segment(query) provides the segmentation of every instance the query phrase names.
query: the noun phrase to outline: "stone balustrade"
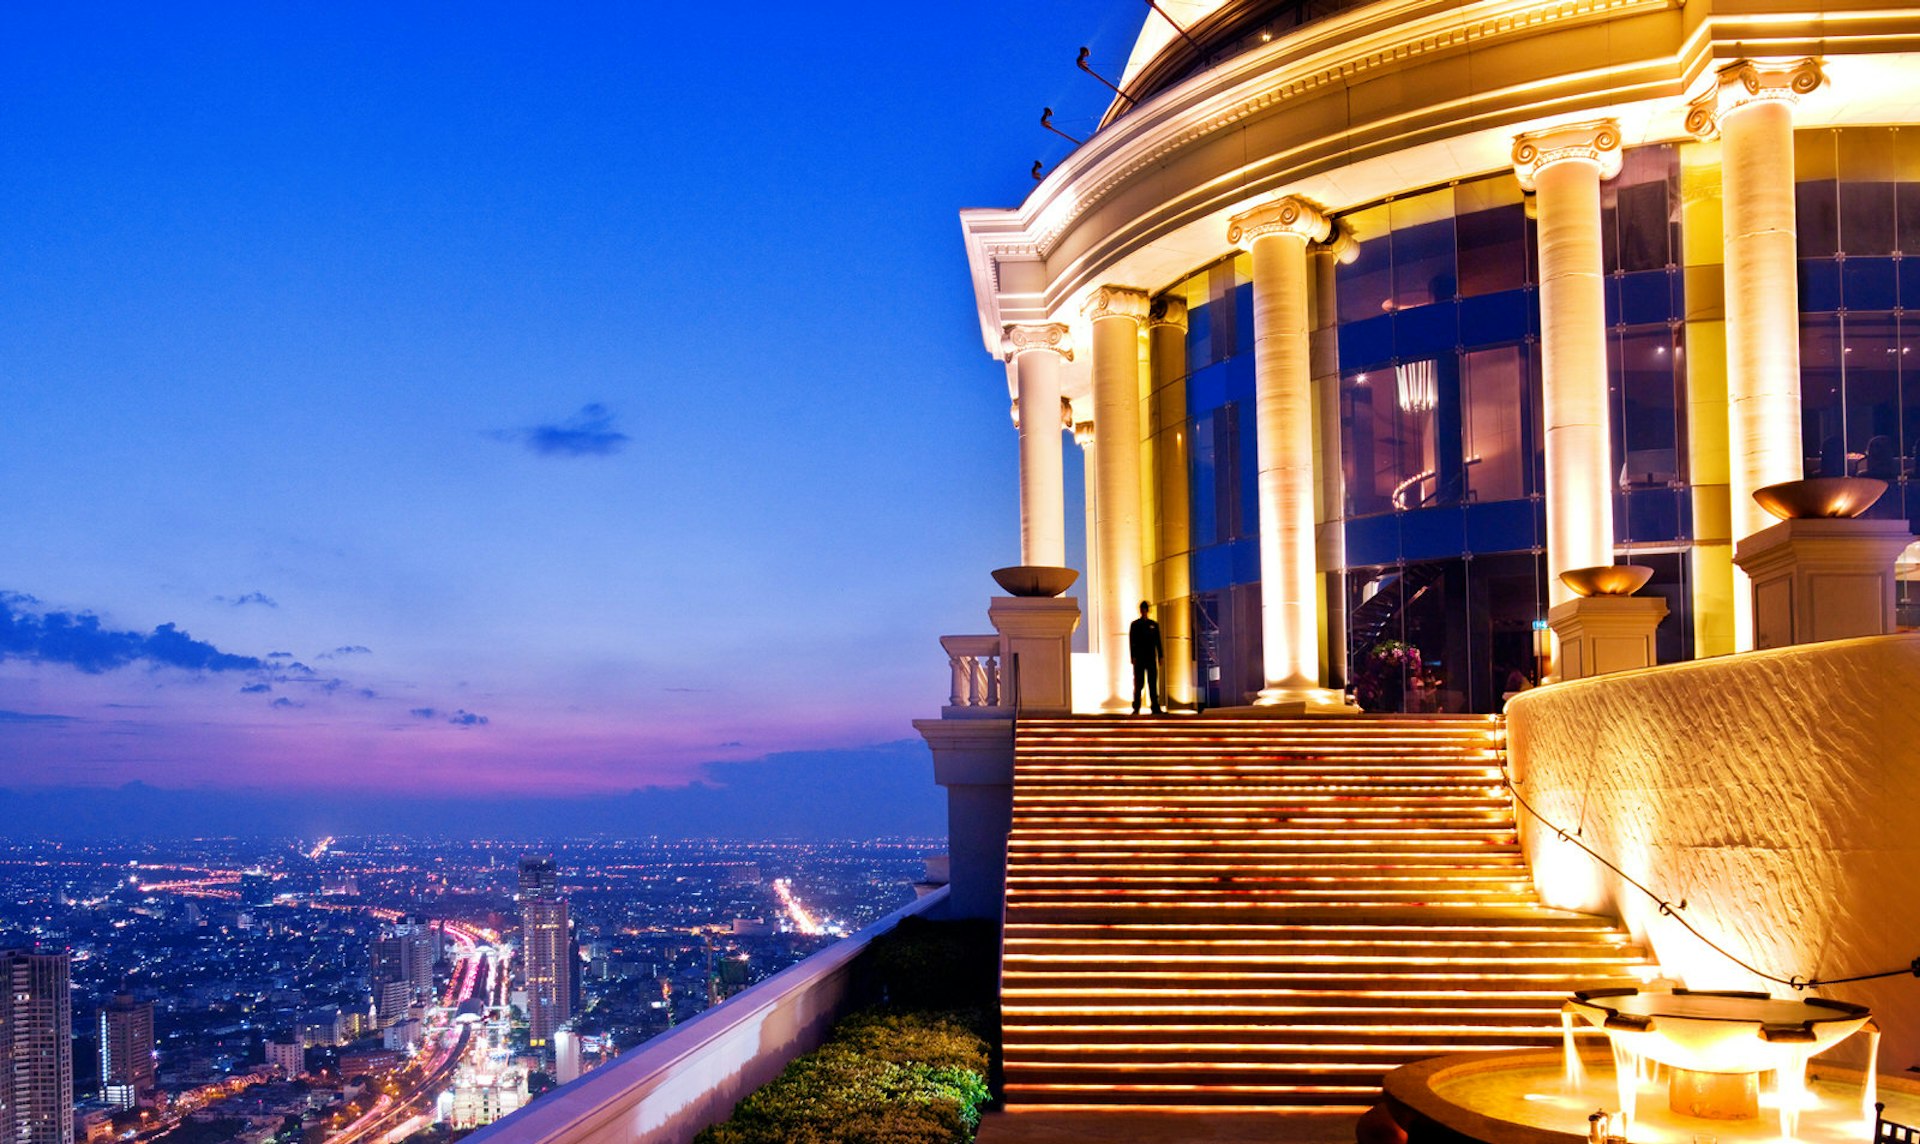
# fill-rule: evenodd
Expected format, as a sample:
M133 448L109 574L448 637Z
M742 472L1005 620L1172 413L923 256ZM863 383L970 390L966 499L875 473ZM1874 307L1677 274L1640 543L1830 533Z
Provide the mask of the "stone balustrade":
M1009 713L1006 706L1010 698L1004 685L1000 635L995 634L942 636L940 643L949 656L951 687L948 703L942 714L944 718L1007 718Z

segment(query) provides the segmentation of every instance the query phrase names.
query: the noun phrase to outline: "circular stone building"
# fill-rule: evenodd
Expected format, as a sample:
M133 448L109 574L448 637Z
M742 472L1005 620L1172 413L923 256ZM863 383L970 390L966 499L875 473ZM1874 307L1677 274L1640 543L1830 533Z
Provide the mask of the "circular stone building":
M1547 615L1570 597L1560 571L1632 561L1654 570L1642 594L1667 604L1654 641L1662 663L1752 647L1754 623L1733 543L1769 524L1750 492L1802 476L1875 476L1892 486L1870 515L1919 518L1920 340L1904 304L1920 295L1920 8L1868 0L1373 0L1169 0L1147 18L1102 126L1013 209L967 210L962 217L985 347L1005 362L1019 438L1022 563L1066 563L1065 432L1085 465L1089 638L1097 691L1083 704L1119 708L1130 698L1125 632L1140 600L1153 601L1167 637L1169 690L1175 703L1320 705L1359 683L1389 710L1486 711L1554 667Z

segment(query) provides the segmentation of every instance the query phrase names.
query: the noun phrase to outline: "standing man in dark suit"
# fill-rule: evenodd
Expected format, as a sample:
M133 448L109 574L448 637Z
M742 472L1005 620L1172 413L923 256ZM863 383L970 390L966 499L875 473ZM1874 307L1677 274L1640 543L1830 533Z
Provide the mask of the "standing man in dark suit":
M1159 626L1149 615L1150 606L1145 600L1139 604L1140 617L1131 623L1129 635L1134 684L1132 714L1139 714L1143 680L1150 696L1151 710L1154 715L1163 714L1162 709L1159 671L1162 654L1162 644Z

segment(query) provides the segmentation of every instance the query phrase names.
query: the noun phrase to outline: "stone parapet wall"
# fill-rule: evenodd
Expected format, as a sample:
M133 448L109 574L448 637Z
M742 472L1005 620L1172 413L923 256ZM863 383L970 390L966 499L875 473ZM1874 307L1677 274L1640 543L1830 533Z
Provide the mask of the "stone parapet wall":
M1518 791L1540 814L1676 906L1699 931L1749 963L1780 976L1837 977L1900 968L1920 954L1920 635L1898 635L1816 644L1666 666L1562 684L1517 696L1509 705L1509 755ZM1522 811L1522 838L1536 884L1551 906L1617 915L1652 951L1668 975L1693 988L1787 989L1744 971L1662 915L1657 904ZM1897 1073L1920 1063L1920 979L1905 975L1821 990L1817 995L1869 1005L1886 1034L1879 1069ZM1835 1051L1843 1057L1864 1055L1864 1043Z

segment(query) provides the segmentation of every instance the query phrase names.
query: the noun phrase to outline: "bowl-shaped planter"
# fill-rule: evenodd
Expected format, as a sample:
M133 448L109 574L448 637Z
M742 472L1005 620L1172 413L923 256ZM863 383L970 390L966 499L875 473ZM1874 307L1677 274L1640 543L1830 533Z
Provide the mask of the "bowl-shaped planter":
M1855 518L1867 510L1887 491L1887 483L1881 479L1856 477L1819 477L1779 483L1755 489L1751 495L1765 511L1782 520L1816 518Z
M1068 590L1078 578L1078 571L1070 568L1047 566L1012 566L993 570L990 574L999 586L1011 595L1017 597L1055 597Z
M1609 596L1630 596L1649 581L1654 571L1651 567L1629 564L1601 566L1567 570L1560 574L1561 581L1579 597Z

